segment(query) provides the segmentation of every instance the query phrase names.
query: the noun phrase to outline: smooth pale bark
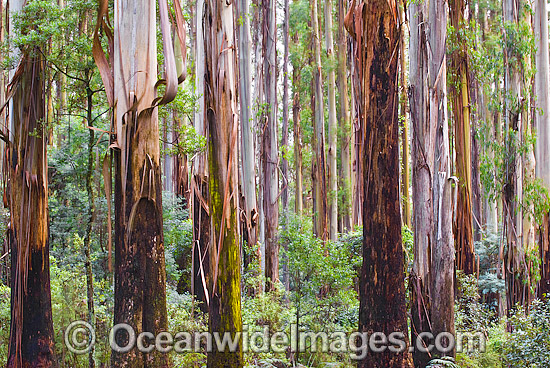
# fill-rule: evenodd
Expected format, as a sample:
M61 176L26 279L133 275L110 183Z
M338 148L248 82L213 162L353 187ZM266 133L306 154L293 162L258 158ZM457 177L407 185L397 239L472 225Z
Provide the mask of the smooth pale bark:
M302 148L301 125L301 109L300 94L301 76L298 65L293 65L292 83L294 94L292 111L293 109L294 139L295 185L295 213L301 218L303 211L303 178L302 167L303 163L302 158ZM299 36L297 31L293 36L293 41L295 45L299 42Z
M162 184L160 168L160 157L158 111L150 108L156 96L155 85L157 81L156 4L153 0L138 2L119 0L115 4L114 27L114 79L115 117L118 148L115 152L115 290L114 324L125 323L133 327L138 334L144 331L156 334L167 329L166 294L165 286L166 282L164 252L162 206ZM126 353L112 352L111 361L113 367L167 367L169 363L168 355L155 351L145 355L135 348ZM115 337L120 347L124 346L125 334L119 334Z
M289 22L290 16L289 11L289 0L284 0L284 12L283 35L284 52L283 63L283 102L282 138L281 141L281 172L282 176L281 189L281 201L283 210L287 210L288 198L288 186L289 182L288 178L289 172L289 164L285 154L288 150L289 138L289 82L288 68L289 60Z
M239 20L237 37L238 45L239 85L240 113L241 151L242 188L244 199L246 215L246 226L247 232L246 237L248 244L252 246L256 244L258 239L257 233L258 231L257 221L258 213L256 193L255 156L254 140L251 98L251 72L252 66L251 62L250 41L250 31L249 0L238 0L237 4L237 17Z
M456 169L456 174L458 178L458 195L456 215L455 233L457 269L461 270L468 274L473 274L475 270L475 260L473 236L472 199L471 141L470 120L469 72L464 38L460 35L464 30L464 16L465 4L464 0L451 0L449 4L450 22L456 33L460 47L451 54L451 74L455 77L451 82L453 87L451 91L452 109L455 131Z
M550 73L548 23L548 6L546 0L538 0L534 2L535 13L534 22L534 30L537 49L535 61L536 65L535 84L536 108L535 123L537 135L536 148L536 177L542 180L543 185L550 191L550 95L549 91L550 77ZM550 224L548 214L546 214L542 227L539 229L541 238L539 242L541 261L541 279L539 289L539 298L546 294L550 294L550 245L549 232Z
M347 58L348 44L348 40L346 32L344 28L344 19L347 3L345 0L338 0L338 46L337 51L338 55L338 83L340 110L340 124L342 133L341 146L341 154L342 176L340 182L343 189L343 206L340 210L342 217L342 231L348 231L352 229L352 218L351 214L352 210L351 194L352 186L351 153L354 142L351 126L351 120L348 91Z
M175 182L173 168L173 164L175 160L172 156L168 151L170 146L174 143L173 134L173 127L170 127L168 122L163 118L162 130L163 128L163 151L165 151L163 158L162 172L163 174L163 190L170 193L174 193L174 186Z
M327 85L328 93L328 114L329 120L328 124L329 134L328 159L328 177L329 189L328 193L329 227L329 237L331 241L336 241L338 234L338 194L337 159L337 142L338 130L336 104L336 83L335 68L332 66L335 65L334 44L333 40L332 1L326 0L324 3L325 44L328 62L330 66L328 73Z
M401 214L399 192L399 131L398 108L398 57L393 57L400 40L397 7L397 1L375 0L357 4L354 0L346 19L346 27L354 40L357 52L354 56L364 55L357 64L361 77L359 81L365 95L361 102L364 114L359 121L365 132L364 141L365 149L362 162L364 189L363 216L366 220L363 229L363 261L359 284L360 305L359 316L359 331L370 333L374 331L386 334L400 332L406 337L408 332L404 281L404 261L401 232ZM413 367L408 350L397 353L386 350L380 354L369 350L364 358L357 363L360 368L396 368Z
M323 97L322 75L321 54L321 39L319 27L318 6L317 0L310 0L311 21L313 26L312 35L312 44L314 56L313 62L314 76L312 81L314 93L314 142L314 167L312 171L314 191L314 214L315 234L323 240L328 240L329 234L328 201L325 146L324 98Z
M277 116L277 70L276 47L276 0L264 0L262 4L263 16L263 65L265 96L264 105L266 110L262 136L262 169L264 182L263 189L263 208L265 219L265 264L266 290L273 290L279 279L279 261L278 224L279 213L278 196L279 187L278 182L278 138L277 129L278 125Z
M237 84L237 59L234 42L234 5L223 0L206 0L205 14L202 20L205 28L204 49L206 55L205 92L205 120L208 130L209 199L211 222L211 237L209 286L210 290L209 321L209 332L222 336L227 332L233 339L242 329L241 302L241 259L239 239L238 197L237 137L238 133ZM226 367L231 368L239 368L243 366L242 340L239 340L236 351L232 351L227 347L222 351L215 343L213 351L208 353L207 367L212 368Z
M406 43L405 36L405 32L401 31L400 54L400 119L402 132L401 137L402 166L401 181L402 207L403 223L410 228L412 227L412 217L410 191L410 156L409 133L409 124L407 114L407 100L408 98L407 93L408 91L406 77L405 54ZM405 18L404 10L401 10L400 14L400 18L403 22Z

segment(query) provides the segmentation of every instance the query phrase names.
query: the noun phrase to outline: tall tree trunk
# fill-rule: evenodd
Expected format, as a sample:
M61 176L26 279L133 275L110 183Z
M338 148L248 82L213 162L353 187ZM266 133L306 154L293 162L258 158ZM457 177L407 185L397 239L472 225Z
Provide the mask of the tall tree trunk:
M278 200L278 176L277 99L277 70L276 47L276 0L263 0L262 4L263 16L263 37L265 98L266 116L265 125L262 129L262 168L264 181L263 194L263 207L265 218L265 262L266 290L271 291L279 280L279 261L278 224L279 211Z
M412 182L414 215L413 219L414 237L414 260L409 282L409 286L411 290L411 313L412 331L411 340L412 346L426 346L432 342L425 339L424 343L417 341L421 333L430 331L431 316L430 289L431 279L438 277L431 274L431 259L429 259L434 242L433 236L434 212L432 179L434 175L436 122L431 121L429 101L430 95L428 88L428 75L429 69L427 43L427 28L432 25L427 23L428 5L425 1L411 3L409 7L410 33L409 53L410 81L409 93L413 136L412 145L412 165L413 169ZM413 355L415 367L425 367L431 358L429 354L416 349Z
M329 132L328 163L328 175L329 189L328 193L329 217L329 237L331 241L336 241L338 234L338 191L337 156L337 140L338 132L336 102L336 84L335 69L331 65L335 65L334 44L333 40L332 1L326 0L324 4L325 44L328 62L331 66L328 71L328 110L329 122L328 126Z
M7 232L7 238L11 252L11 318L7 368L30 366L53 367L57 366L55 358L49 271L49 244L47 150L47 133L42 123L46 116L45 103L45 64L39 49L15 50L11 56L20 59L17 70L10 70L10 88L13 93L11 98L8 118L10 127L4 132L8 138L6 161L4 166L7 171L8 181L6 191L10 212L10 222ZM12 17L24 8L25 1L11 1L9 11L9 34L15 34Z
M240 118L241 132L242 182L246 214L247 241L251 246L256 244L258 239L257 235L258 225L257 227L258 214L256 192L255 157L254 140L251 111L252 107L251 102L251 78L250 74L251 70L250 35L249 0L240 0L236 3L238 12L237 17L242 20L238 26L238 49L239 77Z
M94 298L93 274L91 252L91 241L93 226L95 219L95 203L93 187L94 159L95 134L93 129L89 129L88 148L88 158L86 176L86 189L88 200L88 222L86 228L86 232L83 243L84 247L87 291L88 322L91 326L95 326ZM93 127L93 93L89 86L86 87L87 97L87 123L89 127ZM89 368L93 368L95 364L93 356L94 354L94 347L92 346L88 354Z
M401 233L401 218L399 192L399 145L398 96L398 57L394 57L395 50L399 47L398 5L396 1L371 0L357 4L354 0L346 18L346 27L355 41L357 53L353 57L360 58L357 64L361 77L360 84L364 92L362 103L364 114L359 120L364 131L363 180L364 186L363 216L366 220L363 229L363 263L360 278L360 291L359 332L377 331L387 334L401 332L408 343L404 279L404 260ZM412 361L407 350L397 353L386 350L379 354L369 350L364 359L358 362L359 368L394 368L412 367Z
M191 280L192 293L201 303L202 312L207 312L209 302L206 284L210 270L210 221L208 173L208 152L198 154L194 162L192 176L192 192L193 236L194 244L192 254L193 259L192 263L193 273ZM205 121L205 63L205 38L203 25L205 8L205 0L197 0L196 7L195 68L195 86L198 99L194 120L194 125L196 132L204 137L208 137L208 130Z
M402 162L402 178L401 185L403 216L403 223L410 228L412 227L411 218L412 214L411 209L410 186L410 158L409 135L409 123L407 117L407 84L406 77L405 54L405 32L401 31L400 52L400 119L402 126L401 138ZM400 14L402 23L405 21L405 15L402 10Z
M431 332L435 336L445 333L455 334L454 304L455 252L453 232L453 222L451 164L447 102L446 44L447 40L447 4L445 0L431 0L429 12L429 42L431 49L431 58L429 58L429 116L431 129L435 129L434 148L435 148L432 184L433 192L433 203L434 207L432 229L433 246L427 256L431 258L430 272L432 276L430 282ZM435 349L432 353L433 357L455 356L455 349L446 352ZM444 346L448 346L449 340L443 342Z
M347 61L348 43L348 38L344 26L345 9L347 4L344 0L337 0L338 2L338 83L340 110L341 142L341 159L342 171L341 186L343 189L343 206L340 210L342 217L342 231L352 230L352 218L351 213L352 209L351 192L352 188L351 149L354 142L351 126L351 120L348 91Z
M504 219L507 242L507 251L504 258L505 266L505 271L507 310L510 314L517 303L524 304L524 276L522 270L524 270L525 251L523 247L523 218L521 209L518 203L522 201L522 189L523 175L522 160L518 153L518 146L522 139L523 127L523 108L524 100L521 94L521 76L517 64L523 56L515 54L513 49L510 47L505 50L505 88L506 94L504 107L505 115L505 129L506 173L504 193ZM519 25L521 0L504 0L503 5L504 20L512 27ZM509 38L515 36L507 33L504 37ZM507 43L515 41L508 39Z
M363 108L362 103L363 97L363 93L361 85L362 77L362 70L360 67L364 56L357 49L358 45L353 42L351 44L351 77L351 92L352 102L351 106L352 126L352 166L353 170L352 175L352 221L354 226L362 226L363 222L362 214L363 192L363 167L362 162L364 135L364 130L360 122L363 115Z
M537 133L536 156L536 174L537 178L541 179L545 187L550 191L550 95L549 91L550 77L549 45L548 26L548 6L546 0L538 0L534 2L535 12L534 26L535 40L537 42L536 63L535 86L535 94L537 97L535 123ZM539 297L543 297L546 294L550 295L550 220L548 214L545 214L544 222L539 231L541 240L539 242L541 261L541 279L539 289Z
M449 4L450 17L451 25L456 33L458 46L451 55L451 75L455 76L451 84L457 87L451 90L452 105L455 131L456 168L458 180L458 200L456 213L455 236L457 256L457 269L462 270L467 274L473 274L475 270L475 259L473 238L472 209L471 205L472 195L471 150L470 112L469 81L468 65L466 52L466 41L461 35L464 30L464 19L465 2L461 0L451 0Z
M295 211L298 216L301 217L303 212L303 184L302 161L302 148L301 125L301 111L300 94L301 76L297 65L293 65L293 69L292 84L294 93L293 104L294 141L295 179ZM294 43L298 44L298 33L296 32L294 36Z
M327 240L329 236L328 200L326 166L325 145L324 101L323 96L321 54L321 37L319 28L318 5L317 0L310 0L311 19L313 28L312 46L314 50L314 77L312 82L314 91L314 135L315 147L314 152L315 158L314 173L315 177L313 185L315 186L314 197L314 214L316 226L316 234L320 239Z
M234 49L234 5L221 0L205 0L206 6L203 22L205 31L204 48L206 54L205 85L205 120L208 130L209 198L211 221L210 279L209 333L229 333L234 340L237 333L242 331L241 300L241 259L239 239L238 210L238 184L237 145L238 128L237 89L237 58ZM239 340L236 350L219 350L215 343L213 351L208 354L207 367L212 368L224 367L238 368L243 366L242 340Z
M284 13L283 36L284 51L283 64L283 113L282 128L281 151L281 173L283 177L281 184L281 198L283 211L287 209L288 199L288 186L289 182L288 178L289 172L289 164L285 154L288 150L289 138L289 82L288 67L289 61L289 23L290 17L289 0L284 0Z
M7 157L8 183L7 194L9 199L10 223L7 236L10 245L12 265L11 281L11 324L7 367L52 367L57 366L54 354L54 334L52 320L49 265L49 243L47 153L47 133L42 123L46 116L45 105L45 88L44 83L45 65L39 49L22 50L22 55L16 76L12 78L10 87L13 92L10 113L9 145ZM17 4L12 4L11 12L17 10Z
M133 327L138 334L144 331L156 334L167 329L166 295L165 286L166 281L164 252L162 206L162 183L161 178L158 115L156 108L151 108L156 97L155 84L157 80L156 1L151 0L142 2L123 1L115 3L114 56L114 89L116 132L116 143L120 149L115 152L115 270L115 293L114 324L125 323ZM113 367L167 367L169 363L168 355L155 351L145 355L135 348L124 354L113 351L111 358ZM124 346L125 336L119 333L115 338L120 346Z

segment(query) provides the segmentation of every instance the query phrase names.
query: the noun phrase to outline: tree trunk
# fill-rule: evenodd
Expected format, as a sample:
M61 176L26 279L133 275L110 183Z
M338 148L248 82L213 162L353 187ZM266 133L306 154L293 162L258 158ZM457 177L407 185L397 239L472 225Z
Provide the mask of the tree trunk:
M342 133L341 146L342 177L340 182L343 189L343 206L340 210L342 218L342 230L347 231L352 229L352 218L351 213L352 209L351 192L352 188L351 151L351 147L354 143L351 125L351 121L348 92L347 60L348 42L348 38L344 28L344 20L346 4L344 0L338 0L338 6L338 84L340 108L340 124Z
M337 140L338 132L336 102L336 82L335 71L332 65L335 65L334 44L333 39L332 0L327 0L324 2L325 44L328 62L331 66L328 71L328 110L329 122L328 126L329 132L328 163L328 175L329 189L328 194L329 226L329 237L331 241L336 241L338 234L338 191L337 156ZM321 99L317 101L324 103Z
M310 0L311 19L313 28L313 38L312 40L314 52L314 76L312 81L314 93L314 135L315 147L314 152L315 158L314 173L315 177L313 185L315 186L314 203L314 213L316 228L315 234L323 240L328 240L329 234L328 202L327 181L326 167L325 144L324 101L323 96L321 54L321 39L319 27L318 8L317 0Z
M208 130L209 198L211 220L209 285L210 291L209 322L209 333L229 334L233 340L238 332L242 332L241 301L241 259L239 239L238 210L238 171L236 152L238 131L237 102L237 58L234 49L234 31L233 4L218 0L205 0L206 6L203 22L205 31L204 48L206 56L205 75L205 120ZM212 368L224 367L238 368L243 366L242 340L238 340L237 349L231 352L227 346L224 350L219 350L215 343L213 351L208 354L207 367Z
M550 100L549 85L550 81L549 60L548 11L548 6L546 1L542 0L538 0L534 2L535 9L534 30L537 44L536 61L535 88L535 95L537 96L535 122L537 134L536 154L536 174L537 178L541 179L544 186L550 191ZM539 297L543 297L545 293L550 295L550 239L548 238L550 230L550 224L547 213L540 231L541 240L539 242L541 261L541 279L539 289Z
M410 187L410 157L409 134L409 123L407 117L407 88L405 58L405 32L401 31L400 52L400 119L402 132L401 137L402 163L402 178L401 185L403 216L403 224L410 228L412 227L411 218L412 214L411 210ZM405 15L402 10L400 14L402 23L405 21Z
M166 295L165 286L166 281L164 253L162 207L162 183L161 178L158 115L156 108L151 108L156 97L155 84L157 80L156 17L156 2L152 0L138 3L129 1L117 2L115 7L114 54L114 95L115 99L116 143L120 149L115 151L115 274L115 293L114 324L125 323L133 327L137 334L146 331L156 334L167 329ZM113 351L111 359L113 367L167 367L169 363L168 356L155 350L145 355L135 348L124 354ZM123 347L127 336L118 333L115 340ZM136 32L138 28L143 32Z
M192 252L193 259L192 263L193 273L191 280L192 295L202 302L200 306L203 313L208 311L209 302L206 284L210 270L210 221L208 173L208 152L202 152L196 158L193 165L191 189L193 225L193 238L194 244ZM196 14L195 61L195 84L198 101L195 113L194 124L196 132L204 137L208 137L208 130L205 123L205 101L204 97L205 89L204 79L205 75L205 49L203 24L204 20L205 0L196 0Z
M414 237L414 259L413 266L409 281L409 287L411 291L411 315L412 331L411 340L412 346L426 346L432 342L425 339L424 343L417 341L421 333L430 332L431 310L430 287L432 278L436 278L431 272L431 261L429 257L433 245L434 211L432 179L434 168L436 122L431 121L430 108L429 104L428 75L429 70L427 44L427 28L432 25L427 23L428 5L423 1L418 3L414 2L409 6L410 34L409 52L410 82L409 93L413 136L412 151L412 164L413 170L412 183L414 215L413 219ZM425 367L431 358L428 354L416 349L413 355L415 367Z
M504 258L505 268L507 310L510 314L517 303L524 304L524 290L525 286L524 279L525 251L523 247L523 218L521 208L518 204L522 202L522 189L523 175L522 160L518 153L518 146L521 142L523 130L523 98L521 94L521 77L520 72L515 66L524 55L516 55L512 49L508 47L505 51L505 88L506 94L504 107L505 115L505 128L506 174L503 200L504 204L504 219L507 242L507 251ZM504 21L516 26L520 19L520 0L504 0L503 5ZM506 34L505 37L513 37L513 34ZM513 39L506 41L513 43Z
M361 77L359 81L364 93L362 103L364 114L359 121L364 131L363 179L364 187L363 216L366 220L363 229L363 262L360 279L360 291L359 332L381 332L387 334L401 332L404 341L408 343L404 280L404 259L401 234L401 219L399 189L399 132L398 109L398 57L392 56L399 45L398 5L395 1L373 0L356 5L354 0L346 19L346 27L354 39L357 52L353 57L358 58L357 66ZM357 363L359 368L393 368L412 367L412 361L407 350L396 353L386 350L380 354L368 350L365 358Z
M88 148L88 159L86 175L86 189L88 200L88 222L86 228L86 232L83 243L84 247L87 290L88 322L91 326L95 326L94 298L93 273L91 255L91 241L93 226L95 219L95 203L93 187L94 157L95 134L93 129L89 129ZM89 127L93 127L93 120L92 116L93 108L93 92L87 85L86 89L87 95L87 123ZM94 352L94 347L92 346L88 354L89 368L93 368L95 365L93 356Z
M289 0L284 0L284 13L283 36L284 49L283 66L283 113L282 128L281 151L281 172L282 176L281 189L281 197L283 212L287 209L288 202L289 164L285 154L288 150L289 138L289 82L288 67L289 61L289 22L290 18L289 9Z
M266 291L274 290L274 286L279 280L279 261L278 224L279 211L278 200L278 172L277 97L277 70L276 47L276 0L263 0L262 4L263 16L263 51L265 94L265 100L264 105L267 110L265 124L262 135L262 168L264 181L263 194L263 207L265 218L265 265Z
M303 212L303 184L302 161L302 149L301 126L301 118L300 111L301 113L300 92L299 87L301 83L301 77L297 65L293 65L293 71L292 84L294 93L293 104L294 141L295 168L295 211L299 218L301 217ZM294 37L294 42L298 44L298 33L296 33Z
M451 90L452 105L455 131L456 168L458 180L458 200L456 214L455 235L457 258L457 269L463 271L467 274L473 274L475 270L475 259L473 238L472 209L471 205L472 195L471 150L470 111L469 83L468 82L469 76L466 51L466 42L461 34L464 30L464 12L465 4L463 0L451 0L449 4L451 26L455 29L457 37L458 47L451 55L451 74L454 78L452 85L458 86Z
M57 366L54 353L54 335L51 304L49 264L49 242L47 154L47 133L42 123L46 116L45 105L45 90L44 81L45 65L38 48L30 51L24 49L16 76L10 81L13 92L10 111L9 147L7 157L9 182L7 188L10 212L10 223L7 236L10 245L12 265L11 281L11 325L7 367L52 367ZM17 4L12 4L11 12L17 10Z
M432 234L433 246L427 256L431 258L430 272L432 276L430 281L431 313L431 332L435 336L445 333L455 334L454 304L455 292L454 284L455 272L455 253L453 231L453 219L451 163L447 106L446 52L447 32L447 4L445 0L431 0L429 12L429 42L432 51L429 60L429 95L430 127L435 130L434 146L435 150L434 157L435 161L432 181L434 210L433 215ZM455 349L446 352L435 349L432 353L432 357L455 356ZM448 346L449 341L443 342L444 346Z
M238 26L238 49L239 77L240 118L241 130L242 184L246 214L247 239L250 246L256 245L258 239L257 234L258 229L257 222L258 214L256 192L255 157L254 140L251 111L251 78L250 74L251 70L250 39L249 0L240 0L236 3L238 12L237 17L242 20Z

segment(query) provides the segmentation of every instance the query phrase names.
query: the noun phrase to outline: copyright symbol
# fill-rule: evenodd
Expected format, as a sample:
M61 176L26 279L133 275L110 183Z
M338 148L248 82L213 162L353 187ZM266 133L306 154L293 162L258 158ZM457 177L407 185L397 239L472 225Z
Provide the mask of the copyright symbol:
M96 340L95 332L92 326L88 323L84 321L75 321L70 324L66 329L64 334L64 338L65 344L69 351L75 354L79 355L88 353L92 349L95 344Z

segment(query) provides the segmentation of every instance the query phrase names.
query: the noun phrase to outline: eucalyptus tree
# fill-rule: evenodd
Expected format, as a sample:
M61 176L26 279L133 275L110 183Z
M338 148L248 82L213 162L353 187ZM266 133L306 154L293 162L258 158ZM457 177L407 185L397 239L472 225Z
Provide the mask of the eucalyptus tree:
M241 299L241 260L239 236L238 200L239 196L238 185L237 145L238 129L237 88L237 59L234 42L234 4L221 0L205 0L205 12L202 18L204 32L205 71L204 78L205 103L204 120L208 130L209 206L211 220L209 290L209 332L222 335L229 333L233 341L242 330ZM240 338L233 349L227 346L222 351L218 345L208 354L207 367L212 368L225 367L238 368L243 366L243 343Z
M133 2L125 0L116 2L114 10L114 32L110 30L107 22L103 20L109 10L107 1L100 1L98 19L113 51L111 67L101 47L98 26L94 38L94 56L103 80L109 103L114 107L114 133L111 145L115 164L115 286L114 324L126 323L133 327L135 331L157 333L167 329L166 295L165 284L166 283L162 216L162 185L160 169L160 158L158 112L157 107L173 100L177 94L178 82L177 69L171 37L167 0L159 0L159 15L163 41L165 91L163 96L157 98L157 12L156 1ZM125 353L113 351L111 358L113 367L168 367L169 357L157 350L144 355L135 348ZM181 45L186 45L181 8L177 0L174 2L177 34ZM120 346L124 346L124 341L129 337L119 333L114 338Z
M521 148L524 139L523 134L527 120L525 109L527 98L524 94L522 74L525 64L525 56L517 46L521 45L520 30L523 17L522 0L504 0L503 5L503 16L505 24L503 37L505 41L504 78L504 137L505 155L504 159L505 171L505 182L503 190L503 216L506 235L507 248L504 256L505 272L507 309L510 314L517 303L523 304L527 301L529 284L525 260L524 234L523 211L522 206L523 202L524 167L521 155Z
M411 292L412 346L428 346L434 343L421 334L429 331L434 336L444 332L454 333L454 247L452 225L453 214L451 200L452 185L450 163L447 104L446 52L447 30L447 7L445 1L439 0L411 4L410 10L410 100L413 137L412 153L413 159L413 188L414 260L409 282ZM434 357L454 354L454 350L443 352L435 350L429 354L417 348L413 355L415 367L424 367Z
M400 41L398 14L398 5L396 1L370 0L365 2L353 0L345 22L346 28L353 38L359 78L358 82L364 94L361 100L363 115L359 115L359 123L364 130L363 143L365 148L362 159L363 173L364 193L362 210L364 219L363 236L363 261L359 283L360 308L359 313L359 332L380 332L385 334L400 333L404 341L408 342L408 334L404 279L404 262L401 232L401 213L399 193L399 144L398 95L398 57L394 57ZM358 367L412 367L412 362L407 348L397 352L387 349L382 352L368 351L364 359L358 361Z
M262 43L263 49L264 107L265 111L262 129L262 149L261 158L263 185L263 206L265 225L265 274L267 282L266 289L273 290L275 283L279 281L279 245L278 236L279 206L278 201L279 197L278 170L279 163L278 152L277 90L276 25L276 0L263 0L261 4L263 37Z
M537 44L537 48L535 60L536 66L535 82L536 110L535 122L537 134L536 155L536 174L537 178L541 179L544 186L547 190L550 190L550 96L549 88L550 80L550 73L548 23L548 6L546 1L542 0L538 0L534 2L535 13L534 18L534 31ZM550 220L548 214L545 214L544 221L540 229L540 239L539 244L542 264L541 271L541 280L539 290L539 297L550 293Z
M314 203L314 226L315 234L320 238L324 240L328 240L329 234L328 200L327 181L327 168L325 148L325 124L322 69L321 58L321 35L319 27L318 4L318 0L310 0L310 6L312 29L312 38L313 58L312 63L313 75L312 88L314 92L312 101L314 101L314 136L313 141L314 153L312 173L312 180Z
M466 27L464 14L466 3L462 0L451 0L449 4L450 24L454 32L455 43L450 58L450 77L452 110L455 132L456 168L458 180L458 195L456 215L456 232L455 237L457 256L456 255L457 269L462 270L467 274L473 274L475 270L475 259L473 237L472 197L471 141L470 115L471 111L469 89L469 70L465 35Z
M245 221L247 232L246 236L248 244L252 246L257 244L258 236L258 214L256 188L255 159L255 151L252 113L251 88L251 73L252 67L250 45L251 38L250 31L250 4L249 0L238 0L237 6L239 23L237 36L238 44L239 84L240 119L241 145L241 150L242 190L244 198L246 214Z
M338 130L336 104L336 79L334 66L336 61L334 50L332 13L333 9L333 4L331 0L324 1L325 44L329 67L327 83L328 95L328 110L329 120L328 124L329 134L328 161L328 177L329 191L326 193L328 197L329 227L329 236L331 241L336 241L338 233L338 197L337 144Z
M7 148L5 165L8 182L6 193L7 201L10 211L10 223L7 236L11 253L11 320L7 368L30 366L52 367L57 366L54 351L54 333L52 319L49 265L48 180L47 149L47 128L44 123L46 117L45 84L46 67L43 52L44 44L32 44L21 48L13 56L17 61L16 70L11 72L8 93L11 98L8 114L8 129L1 134ZM25 13L34 5L32 1L11 1L10 6L10 34L15 35L14 20L16 14L25 17ZM32 23L21 29L21 35L28 35L36 30Z

